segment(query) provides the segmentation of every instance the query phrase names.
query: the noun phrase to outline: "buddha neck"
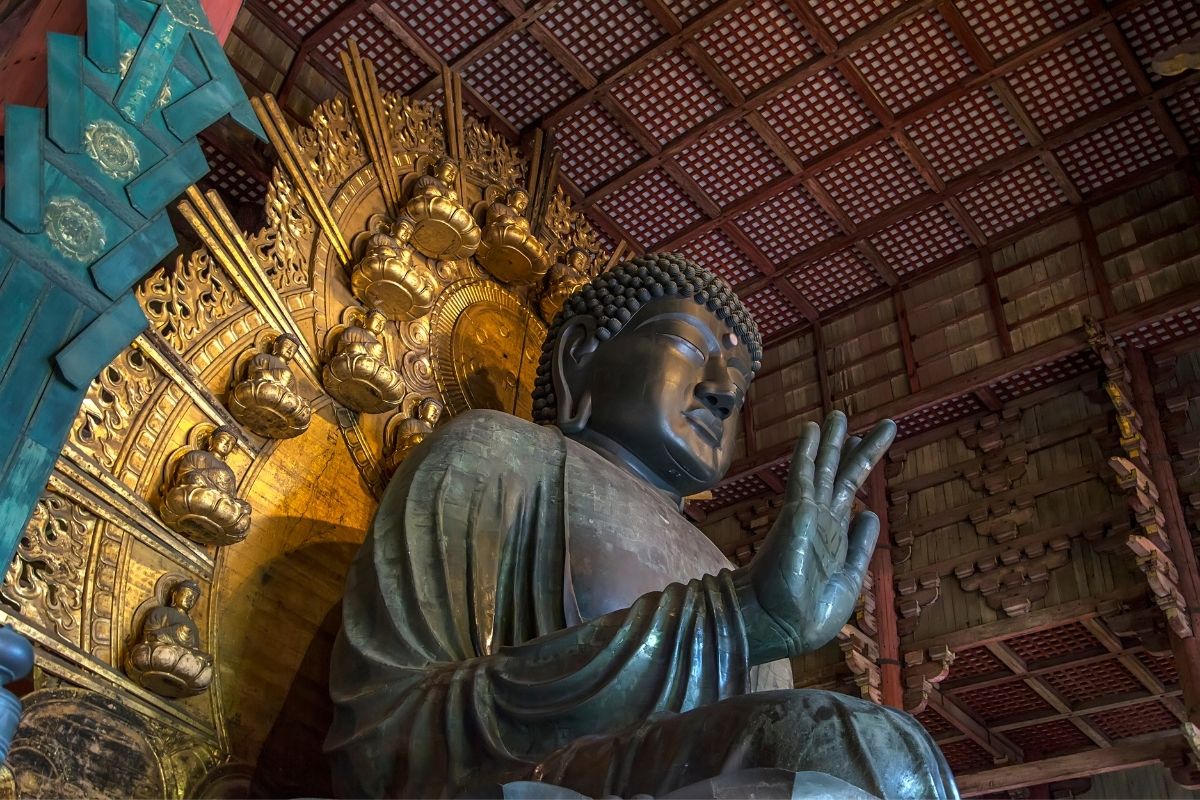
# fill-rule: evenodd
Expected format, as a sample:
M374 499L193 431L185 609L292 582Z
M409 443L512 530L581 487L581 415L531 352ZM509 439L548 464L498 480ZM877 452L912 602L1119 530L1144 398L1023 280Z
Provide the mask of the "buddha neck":
M646 484L663 496L665 500L682 512L683 498L653 472L629 450L614 440L588 428L581 431L573 434L564 434L569 438L581 444Z

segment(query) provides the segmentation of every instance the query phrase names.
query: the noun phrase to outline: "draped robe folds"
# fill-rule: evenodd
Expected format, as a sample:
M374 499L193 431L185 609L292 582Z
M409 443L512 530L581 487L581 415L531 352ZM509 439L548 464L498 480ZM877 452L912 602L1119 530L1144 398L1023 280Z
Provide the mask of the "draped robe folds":
M497 412L472 411L454 418L408 455L384 495L372 529L350 568L343 604L343 626L335 644L330 681L336 714L326 743L337 791L344 796L443 796L533 777L593 795L664 792L737 768L769 767L830 772L875 794L956 797L942 754L913 719L842 695L794 690L748 693L790 685L790 674L750 667L745 632L727 559L658 492L562 434ZM841 747L862 748L870 741L887 744L888 766L872 767L865 757L838 758Z

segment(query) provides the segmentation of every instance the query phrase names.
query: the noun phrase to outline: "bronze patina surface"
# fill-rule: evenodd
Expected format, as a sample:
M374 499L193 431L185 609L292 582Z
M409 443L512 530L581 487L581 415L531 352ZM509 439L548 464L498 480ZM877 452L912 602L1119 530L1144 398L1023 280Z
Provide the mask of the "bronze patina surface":
M366 542L351 566L330 674L336 715L327 741L338 791L347 796L452 796L530 780L591 796L638 794L720 796L729 787L761 785L775 797L858 791L886 797L956 797L946 762L924 729L909 715L836 693L796 690L771 662L818 648L836 634L853 609L877 536L878 522L870 512L852 515L853 495L894 438L895 426L885 421L864 438L846 438L846 418L834 412L821 430L809 423L795 451L786 504L764 550L750 566L735 570L711 542L679 513L681 498L714 485L731 464L740 407L762 354L754 323L722 280L677 256L652 256L621 264L572 295L546 338L533 397L537 426L502 413L478 410L460 414L410 453L386 491ZM531 796L529 786L513 786L505 795Z

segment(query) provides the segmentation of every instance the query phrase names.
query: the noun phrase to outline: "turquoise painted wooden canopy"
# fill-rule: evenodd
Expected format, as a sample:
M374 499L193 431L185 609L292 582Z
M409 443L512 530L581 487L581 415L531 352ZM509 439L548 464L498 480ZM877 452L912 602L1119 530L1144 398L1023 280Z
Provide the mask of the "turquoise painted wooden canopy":
M0 224L0 474L0 557L9 562L91 379L148 324L130 288L177 246L165 208L209 170L195 136L226 115L259 137L265 138L246 96L197 0L87 0L87 36L48 35L48 108L10 106L6 110L3 203Z

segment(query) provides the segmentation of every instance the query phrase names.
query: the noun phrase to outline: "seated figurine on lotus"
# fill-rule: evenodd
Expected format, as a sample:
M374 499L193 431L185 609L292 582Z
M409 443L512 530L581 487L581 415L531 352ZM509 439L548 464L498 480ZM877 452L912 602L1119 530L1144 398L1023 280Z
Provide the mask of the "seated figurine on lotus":
M406 456L433 431L444 410L442 403L435 399L429 398L423 400L389 432L387 437L391 444L389 453L384 464L384 470L389 476L394 473Z
M212 656L200 649L199 628L189 614L199 597L200 589L196 581L184 580L171 587L168 604L151 609L144 620L139 638L129 651L125 664L126 672L136 683L158 695L170 698L179 698L199 694L207 689L212 679Z
M458 172L454 162L442 157L433 167L433 174L422 175L414 181L411 196L405 207L406 213L415 222L411 242L423 255L438 259L452 259L467 258L474 254L480 242L481 232L471 214L460 204L458 194L454 187Z
M269 351L256 354L248 364L245 378L235 385L230 395L229 408L235 417L252 432L268 438L283 439L297 436L306 431L310 423L312 412L311 406L297 391L296 378L287 363L296 355L299 344L297 338L290 334L281 334L273 341Z
M401 216L390 229L373 234L368 242L365 255L354 269L351 280L353 294L369 306L381 310L389 318L405 322L420 318L431 310L437 295L438 285L436 279L425 264L414 263L410 242L416 226L411 218Z
M515 188L509 191L503 200L497 199L488 206L486 214L486 223L476 257L494 277L502 281L510 283L525 283L538 280L546 273L551 261L544 246L531 231L530 222L524 215L529 203L529 195L523 189Z
M381 336L387 320L385 315L377 309L370 309L361 324L350 324L338 336L335 352L323 369L323 382L325 390L337 401L350 409L364 413L380 413L391 410L398 406L404 394L404 387L399 373L390 366Z
M168 527L202 544L227 545L242 541L248 533L251 517L251 505L236 496L236 479L232 470L224 461L237 442L233 429L224 426L216 429L209 435L205 449L194 449L185 453L175 466L173 479L160 504L160 516Z
M563 262L556 263L551 269L545 287L538 297L538 306L543 319L549 324L561 310L567 298L593 278L587 251L581 248L574 247L567 251Z

